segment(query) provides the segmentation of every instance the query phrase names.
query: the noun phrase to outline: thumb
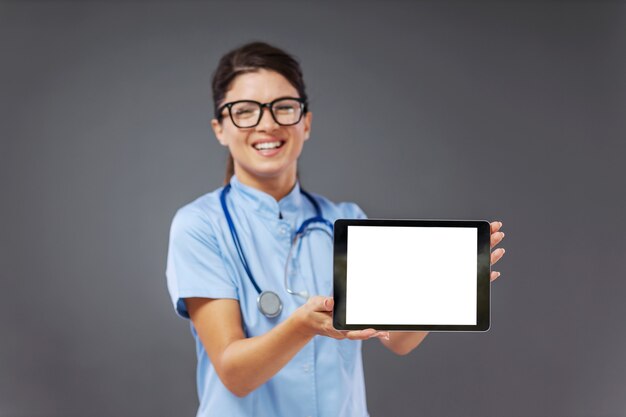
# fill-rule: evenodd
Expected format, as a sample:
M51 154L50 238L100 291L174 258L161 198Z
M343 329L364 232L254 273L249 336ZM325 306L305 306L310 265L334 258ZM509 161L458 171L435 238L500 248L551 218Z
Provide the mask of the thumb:
M317 296L315 297L311 297L310 301L312 305L311 306L314 311L332 311L334 305L334 301L332 297L327 297Z

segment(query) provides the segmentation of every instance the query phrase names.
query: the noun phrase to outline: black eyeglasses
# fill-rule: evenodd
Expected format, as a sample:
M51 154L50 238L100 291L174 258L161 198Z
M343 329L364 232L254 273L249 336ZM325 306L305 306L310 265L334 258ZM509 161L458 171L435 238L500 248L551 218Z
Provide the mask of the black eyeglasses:
M228 109L230 118L234 125L240 128L249 128L257 126L260 122L263 115L263 108L267 107L276 123L282 126L289 126L297 124L301 119L306 110L306 105L305 100L301 98L284 97L274 100L269 103L262 103L251 100L240 100L226 103L219 108L217 112L217 118L221 121L223 109Z

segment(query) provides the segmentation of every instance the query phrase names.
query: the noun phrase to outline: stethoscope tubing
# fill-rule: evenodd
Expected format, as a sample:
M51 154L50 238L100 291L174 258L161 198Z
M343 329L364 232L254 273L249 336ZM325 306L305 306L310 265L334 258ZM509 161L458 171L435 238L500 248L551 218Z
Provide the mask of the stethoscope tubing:
M262 291L258 285L253 277L242 249L238 235L226 203L226 194L230 191L231 185L227 184L223 189L220 195L220 201L228 224L230 232L237 250L238 255L247 274L250 280L258 293L261 294Z
M257 304L261 312L269 318L273 318L279 315L282 310L282 302L277 293L270 291L262 291L253 276L248 264L244 253L233 221L227 205L226 197L231 188L231 184L227 184L222 190L220 194L220 202L234 243L240 260L250 281L259 295L257 299ZM305 232L307 227L313 223L321 223L327 225L332 232L333 228L333 224L322 216L322 211L320 206L313 196L304 190L300 189L301 193L311 202L315 209L316 215L304 221L297 230L294 238L294 242L298 240ZM266 305L263 301L264 297L271 304L279 304L274 311L268 311L262 306ZM295 295L301 295L301 292L294 292L287 287L288 293ZM291 259L291 250L289 256Z

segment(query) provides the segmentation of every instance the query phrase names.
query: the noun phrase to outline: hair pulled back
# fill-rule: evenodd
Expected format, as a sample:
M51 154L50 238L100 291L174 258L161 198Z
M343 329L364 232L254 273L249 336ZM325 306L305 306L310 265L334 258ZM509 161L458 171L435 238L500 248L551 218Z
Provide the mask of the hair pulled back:
M264 69L274 71L282 75L297 90L300 97L305 100L304 112L307 112L307 95L300 65L296 59L286 52L278 48L263 42L252 42L241 46L225 54L220 60L212 78L212 92L215 118L221 123L223 116L217 112L223 103L225 96L235 78L239 75ZM229 182L234 172L234 162L232 157L229 153L226 170L225 183Z

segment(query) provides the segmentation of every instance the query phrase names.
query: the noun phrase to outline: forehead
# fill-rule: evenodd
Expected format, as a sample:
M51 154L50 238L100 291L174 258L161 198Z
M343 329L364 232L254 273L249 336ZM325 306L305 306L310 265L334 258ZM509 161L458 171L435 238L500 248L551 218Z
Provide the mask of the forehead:
M230 88L227 92L225 98L225 102L240 100L255 100L263 103L268 102L283 96L298 97L299 95L295 87L283 76L275 71L260 69L256 71L242 74L236 77L231 84Z

